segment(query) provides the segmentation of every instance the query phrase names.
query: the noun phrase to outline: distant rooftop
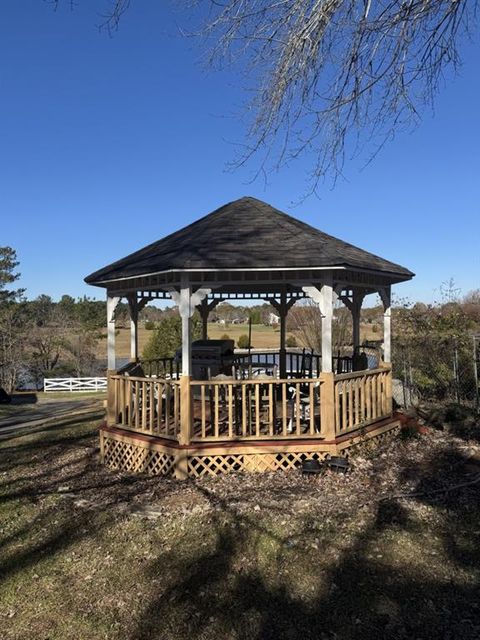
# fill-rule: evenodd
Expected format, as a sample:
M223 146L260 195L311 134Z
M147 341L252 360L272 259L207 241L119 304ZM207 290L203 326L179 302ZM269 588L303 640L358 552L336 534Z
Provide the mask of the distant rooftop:
M85 280L88 284L105 285L109 282L131 277L158 274L170 271L187 271L192 270L211 271L237 269L254 270L283 269L309 269L323 267L343 267L393 275L398 281L410 279L414 274L405 268L327 234L253 197L245 197L226 204L187 226L89 275Z

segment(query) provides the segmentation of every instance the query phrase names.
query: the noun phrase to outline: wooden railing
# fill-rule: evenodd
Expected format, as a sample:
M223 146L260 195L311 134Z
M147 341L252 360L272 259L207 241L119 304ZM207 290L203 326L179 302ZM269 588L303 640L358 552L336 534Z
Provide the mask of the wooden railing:
M391 368L385 366L384 368L361 372L336 375L334 379L334 397L335 431L339 435L355 430L391 415L392 409L391 376Z
M109 376L108 391L108 423L125 429L178 441L182 444L193 442L247 441L318 438L330 441L335 437L361 428L391 415L392 396L391 389L391 368L384 368L345 374L322 373L318 378L288 379L277 380L269 375L248 380L192 380L182 376L180 380L139 377L115 374Z
M129 430L176 440L180 431L180 381L163 379L132 377L121 375L109 375L108 412L109 422Z
M320 393L321 383L320 379L278 380L271 378L260 378L252 380L192 381L191 386L193 393L193 418L192 441L251 440L318 437L321 431L320 418Z

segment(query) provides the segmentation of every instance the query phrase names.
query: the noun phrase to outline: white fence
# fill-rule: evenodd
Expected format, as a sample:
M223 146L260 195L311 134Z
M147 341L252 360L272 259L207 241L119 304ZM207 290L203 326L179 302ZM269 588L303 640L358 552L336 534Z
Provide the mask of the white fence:
M44 379L44 392L57 392L61 391L70 392L107 391L107 377L91 377L89 378L58 378Z

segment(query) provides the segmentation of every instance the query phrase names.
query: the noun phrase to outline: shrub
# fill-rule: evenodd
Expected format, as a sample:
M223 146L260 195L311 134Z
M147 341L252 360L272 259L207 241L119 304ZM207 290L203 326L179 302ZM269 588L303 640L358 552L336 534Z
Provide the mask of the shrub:
M240 335L237 342L238 346L238 348L242 349L246 349L251 348L251 344L249 344L249 338L247 334L244 334Z
M230 338L229 334L225 333L219 338L222 340L230 340Z
M296 347L298 346L297 342L296 337L292 335L288 335L286 339L286 346L289 347Z
M147 320L144 325L145 329L148 330L154 330L155 328L155 324L153 321L149 320Z
M167 357L174 357L176 350L182 345L182 323L179 315L172 315L161 319L150 336L148 341L143 350L143 359L150 360ZM192 340L198 339L201 334L201 326L195 314L192 318L191 328Z

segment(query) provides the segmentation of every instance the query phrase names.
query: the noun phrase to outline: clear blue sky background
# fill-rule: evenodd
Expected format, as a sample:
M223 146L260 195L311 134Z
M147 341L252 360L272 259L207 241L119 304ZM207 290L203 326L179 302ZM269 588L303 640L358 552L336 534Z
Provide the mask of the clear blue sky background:
M242 141L243 125L235 116L245 98L233 73L206 73L202 67L200 43L178 36L176 24L182 24L185 15L169 2L135 1L113 38L96 30L103 1L79 0L73 13L65 0L57 13L43 0L17 0L0 4L0 244L16 247L21 264L22 283L30 299L44 292L58 299L62 294L103 296L103 291L84 285L83 276L189 223L226 202L245 195L254 195L325 231L406 266L418 273L413 282L397 286L397 295L430 301L438 297L439 284L453 277L463 293L480 286L480 146L479 121L480 85L478 40L464 47L464 65L460 76L448 84L438 97L435 114L425 113L423 123L412 133L402 133L363 171L359 162L346 163L345 179L291 209L291 203L304 193L307 164L301 161L271 178L267 187L260 181L248 184L255 165L234 173L225 172L225 164L235 156L231 141Z

